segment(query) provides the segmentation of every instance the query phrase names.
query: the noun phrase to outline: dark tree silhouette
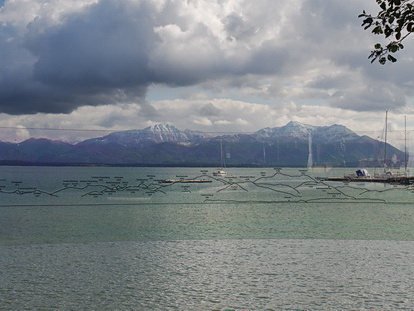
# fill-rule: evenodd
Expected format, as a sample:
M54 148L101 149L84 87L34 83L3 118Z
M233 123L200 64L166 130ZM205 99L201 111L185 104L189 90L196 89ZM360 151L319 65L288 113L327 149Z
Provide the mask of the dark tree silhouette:
M380 64L384 64L388 61L393 63L398 60L392 55L405 47L402 43L414 30L414 0L375 0L381 9L378 14L374 16L363 11L363 13L359 15L359 18L363 18L362 26L365 30L370 29L373 34L383 36L387 39L389 39L389 43L383 46L380 42L374 45L374 49L368 57L372 63L377 60Z

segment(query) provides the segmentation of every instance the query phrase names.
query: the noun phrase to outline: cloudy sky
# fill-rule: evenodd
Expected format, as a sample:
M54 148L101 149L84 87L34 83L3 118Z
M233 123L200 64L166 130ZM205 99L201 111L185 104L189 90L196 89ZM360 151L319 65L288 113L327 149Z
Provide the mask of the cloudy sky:
M396 144L401 143L404 131L404 115L407 119L409 137L414 138L414 96L414 38L408 38L396 64L371 64L367 58L374 43L383 40L362 29L358 15L364 10L375 13L377 6L374 0L124 0L0 0L0 140L19 141L32 136L59 138L74 141L91 136L101 136L110 131L142 128L159 123L169 123L179 128L218 133L255 131L265 127L281 126L292 120L313 125L342 124L362 135L379 136L384 127L385 110L389 110L389 129Z

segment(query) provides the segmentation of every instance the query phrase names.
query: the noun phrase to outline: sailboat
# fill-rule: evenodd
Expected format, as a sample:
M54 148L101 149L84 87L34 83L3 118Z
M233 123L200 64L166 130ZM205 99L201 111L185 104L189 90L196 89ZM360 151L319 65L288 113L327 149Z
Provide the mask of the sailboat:
M406 178L408 176L406 162L407 162L406 155L407 155L406 150L406 137L405 140L405 169L403 173L399 172L392 171L392 170L388 168L387 161L387 144L388 122L388 111L386 111L385 121L384 140L384 154L382 168L383 166L383 172L377 173L374 174L374 178L386 178L390 180L391 182L395 181L398 176L398 178L402 177ZM405 136L406 134L406 119L405 121Z
M225 165L225 162L223 152L222 140L220 140L220 159L221 165L219 170L213 172L213 176L218 176L223 177L227 175L227 173L224 169Z
M374 176L371 176L367 169L359 169L355 171L355 174L346 175L343 177L337 177L325 178L322 180L333 181L358 182L369 182L386 183L401 184L408 185L414 183L414 177L407 176L407 170L403 173L396 173L389 170L386 162L387 150L387 135L388 127L387 129L388 119L388 111L386 111L385 122L384 152L383 167L383 173L375 173ZM404 161L407 162L407 160Z

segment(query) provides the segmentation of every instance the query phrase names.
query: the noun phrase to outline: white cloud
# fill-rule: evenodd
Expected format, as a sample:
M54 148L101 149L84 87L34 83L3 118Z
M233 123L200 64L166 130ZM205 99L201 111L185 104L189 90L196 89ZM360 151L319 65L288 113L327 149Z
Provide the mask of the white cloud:
M106 135L111 131L118 131L132 129L139 129L159 123L169 123L180 129L200 130L211 133L250 133L266 127L275 127L282 126L293 120L307 124L322 126L328 126L334 124L344 125L361 135L366 135L379 139L383 134L385 112L360 112L344 109L311 105L300 105L290 102L275 107L225 99L216 99L212 100L182 100L153 102L150 110L154 110L158 113L146 114L142 106L136 104L112 105L93 107L82 107L69 114L40 114L25 116L12 116L0 113L0 124L3 128L0 135L0 140L7 141L19 141L32 137L47 137L72 142L83 140L87 138ZM389 141L402 148L404 141L404 114L408 118L408 138L412 139L414 124L414 112L413 108L395 113L389 113Z
M352 120L362 116L371 124L366 130L379 127L380 113L386 110L393 111L397 119L412 107L413 87L413 60L408 52L414 49L414 41L407 41L397 63L391 66L371 65L367 58L373 43L379 40L360 27L361 21L357 17L362 10L375 11L377 4L370 0L256 0L195 0L191 1L173 0L76 0L68 2L61 0L7 0L0 12L0 56L4 61L0 63L0 111L4 113L0 119L0 125L22 125L26 127L80 128L113 129L141 128L154 123L172 123L178 127L214 131L253 131L266 126L281 126L292 120L319 125L339 123L364 131L366 125ZM169 94L164 101L148 99L148 91L153 99L157 94Z

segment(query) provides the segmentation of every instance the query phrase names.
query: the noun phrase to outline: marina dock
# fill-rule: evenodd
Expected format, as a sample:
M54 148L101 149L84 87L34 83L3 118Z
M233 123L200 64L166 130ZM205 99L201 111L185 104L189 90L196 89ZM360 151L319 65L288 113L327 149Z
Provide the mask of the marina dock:
M342 177L334 177L318 178L319 180L326 181L352 182L362 182L383 183L396 184L405 185L409 185L414 183L414 176L398 176L392 177L394 176L386 177L361 177L346 176Z

